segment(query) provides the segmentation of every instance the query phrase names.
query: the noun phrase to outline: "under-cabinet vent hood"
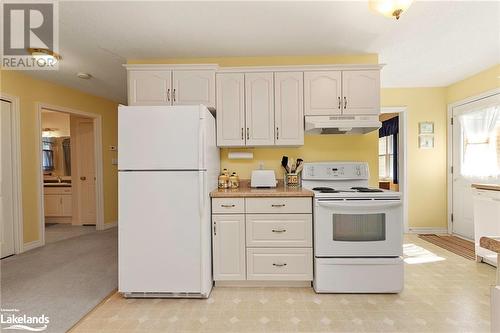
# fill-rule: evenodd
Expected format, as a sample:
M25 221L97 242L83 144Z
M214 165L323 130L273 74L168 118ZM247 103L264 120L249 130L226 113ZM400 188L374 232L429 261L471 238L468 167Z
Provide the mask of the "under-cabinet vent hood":
M382 126L378 116L375 115L371 116L352 116L340 115L338 116L305 116L305 135L330 134L365 134L377 130Z

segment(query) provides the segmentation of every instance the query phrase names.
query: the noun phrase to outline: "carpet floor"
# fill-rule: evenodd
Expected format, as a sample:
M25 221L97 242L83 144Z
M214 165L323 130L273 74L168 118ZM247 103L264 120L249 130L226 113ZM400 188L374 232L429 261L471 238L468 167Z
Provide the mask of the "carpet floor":
M475 247L473 242L454 236L450 235L423 234L422 234L419 234L418 237L422 239L463 257L471 260L475 260Z
M94 226L78 226L69 224L53 223L47 224L46 222L45 229L45 242L46 244L58 242L63 240L80 236L92 233L97 232L96 227Z
M118 262L117 245L117 227L109 230L97 232L56 242L28 252L1 260L0 270L1 278L1 306L5 314L5 309L19 309L17 315L38 316L45 314L50 320L48 327L44 332L66 332L86 314L117 288L117 266Z

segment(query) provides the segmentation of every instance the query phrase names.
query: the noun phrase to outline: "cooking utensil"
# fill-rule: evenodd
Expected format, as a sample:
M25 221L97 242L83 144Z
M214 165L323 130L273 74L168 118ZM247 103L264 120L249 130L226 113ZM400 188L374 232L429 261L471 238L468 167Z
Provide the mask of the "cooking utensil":
M288 158L287 156L283 156L282 159L281 164L283 168L284 168L286 172L289 172L288 163Z

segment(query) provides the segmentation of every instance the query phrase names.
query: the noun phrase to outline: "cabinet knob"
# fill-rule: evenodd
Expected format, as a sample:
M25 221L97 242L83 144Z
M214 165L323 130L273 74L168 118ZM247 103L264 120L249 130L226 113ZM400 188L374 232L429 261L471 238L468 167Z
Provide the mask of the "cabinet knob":
M279 127L276 127L276 139L279 140Z
M241 140L244 140L244 128L241 128Z
M168 88L167 91L167 101L170 101L170 88Z
M172 96L174 103L176 100L176 90L174 87Z
M278 267L282 267L287 266L287 263L273 263L273 266Z
M272 232L277 233L282 233L286 232L286 229L272 229Z
M341 101L341 97L339 95L338 100L338 108L340 111L342 103Z
M285 207L285 204L272 204L271 206L275 208L284 207Z
M247 140L249 140L249 130L248 126L246 130L247 134L246 132L247 136Z
M226 208L232 208L236 206L234 204L228 205L230 204L221 204L221 207Z
M85 181L86 179L86 177L85 176L81 176L80 179L80 180Z
M344 95L344 109L346 109L347 105L347 99Z

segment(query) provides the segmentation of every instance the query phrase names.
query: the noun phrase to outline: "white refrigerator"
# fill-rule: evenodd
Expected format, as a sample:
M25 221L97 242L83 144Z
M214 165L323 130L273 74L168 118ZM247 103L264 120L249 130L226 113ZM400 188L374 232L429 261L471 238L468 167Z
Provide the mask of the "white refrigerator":
M216 146L216 136L215 119L204 105L191 106L120 106L118 112L118 128L119 246L119 291L126 297L208 297L212 287L211 254L211 229L209 192L217 187L217 177L219 173L219 150Z

